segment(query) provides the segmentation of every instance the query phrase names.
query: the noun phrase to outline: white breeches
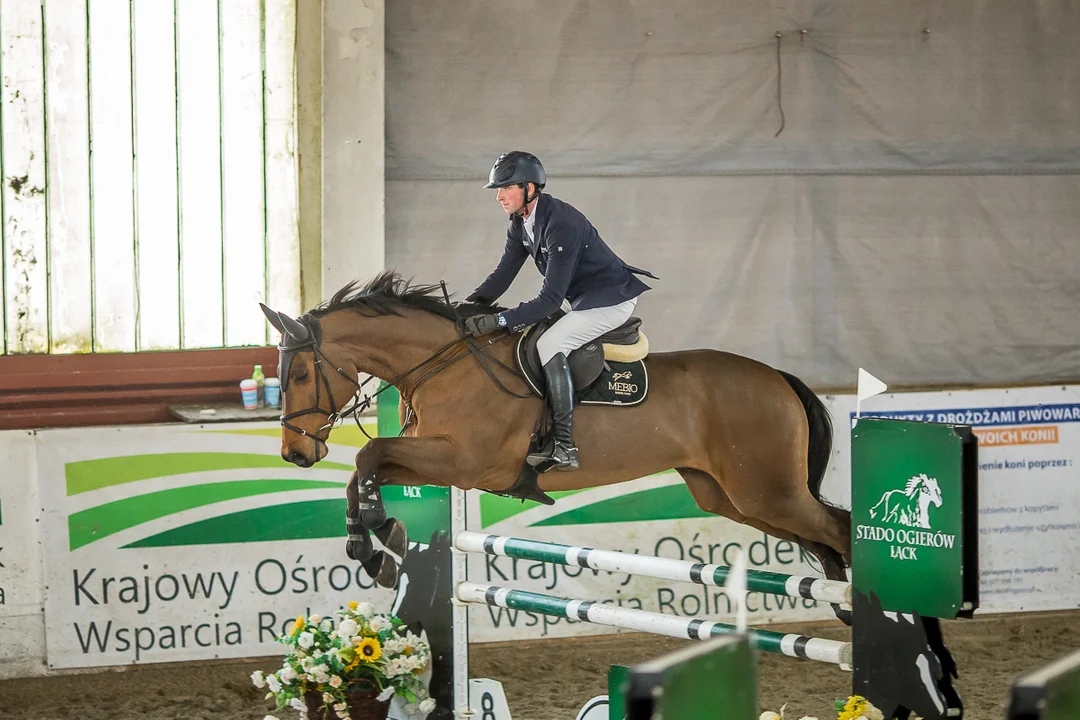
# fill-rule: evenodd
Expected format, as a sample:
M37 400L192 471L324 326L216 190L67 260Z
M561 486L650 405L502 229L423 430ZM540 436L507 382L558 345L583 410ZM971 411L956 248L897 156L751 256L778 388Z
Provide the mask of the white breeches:
M568 356L571 352L604 334L619 327L630 318L636 306L637 298L616 305L585 310L570 310L543 334L537 343L541 363L545 364L557 354L562 353Z

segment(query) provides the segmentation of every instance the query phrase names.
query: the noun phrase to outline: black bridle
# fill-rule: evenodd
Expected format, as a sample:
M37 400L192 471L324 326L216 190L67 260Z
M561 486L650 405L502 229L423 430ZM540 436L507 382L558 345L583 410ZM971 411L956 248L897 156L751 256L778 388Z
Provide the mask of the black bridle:
M465 357L474 356L484 371L502 391L517 398L529 398L529 394L518 394L507 388L494 374L487 363L492 362L503 369L523 379L519 371L485 352L480 342L463 334L460 320L456 322L459 337L443 346L422 362L408 369L370 395L364 393L364 388L374 377L370 376L362 382L351 376L329 357L321 347L322 331L319 318L307 312L294 320L303 327L298 337L287 330L283 332L279 347L279 373L283 399L288 386L291 363L296 353L311 351L315 357L316 379L316 397L314 406L279 416L282 427L315 441L315 463L320 459L319 450L321 444L329 451L327 439L330 431L351 415L362 433L369 439L373 439L363 427L360 417L377 397L389 388L398 386L420 370L424 370L411 389L412 394L425 382ZM327 364L356 388L351 399L339 408L334 396L326 369ZM311 414L327 415L327 422L312 434L289 421ZM463 342L470 351L446 357L449 350ZM414 414L406 399L406 418L400 434L405 432ZM329 410L322 407L321 385L325 386L330 406ZM512 335L505 334L500 337L488 340L487 344L492 345Z

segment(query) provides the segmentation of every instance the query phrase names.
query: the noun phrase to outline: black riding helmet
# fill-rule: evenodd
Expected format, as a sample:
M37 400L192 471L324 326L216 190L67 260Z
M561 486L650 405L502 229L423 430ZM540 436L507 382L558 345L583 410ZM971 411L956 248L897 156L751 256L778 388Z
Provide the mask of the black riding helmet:
M518 185L527 190L527 183L535 183L537 190L537 194L546 186L546 173L539 159L531 153L520 151L510 151L498 157L489 174L489 180L485 188L499 188ZM525 199L526 206L535 199L536 195Z

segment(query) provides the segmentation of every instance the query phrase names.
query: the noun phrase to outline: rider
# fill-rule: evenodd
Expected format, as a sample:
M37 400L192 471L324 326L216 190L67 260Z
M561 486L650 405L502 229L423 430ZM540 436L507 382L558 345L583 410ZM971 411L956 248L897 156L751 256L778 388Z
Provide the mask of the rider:
M509 287L530 254L544 278L542 289L536 298L500 313L473 316L464 321L467 335L484 335L503 327L517 333L562 309L567 313L549 328L537 343L554 422L554 444L550 458L558 470L573 470L578 468L577 451L572 438L573 385L567 357L573 350L622 325L632 316L638 296L650 288L636 276L641 274L656 279L651 273L625 264L605 243L585 215L567 203L541 192L546 183L546 173L539 159L528 152L514 151L500 155L492 168L485 188L498 188L497 199L510 217L505 248L498 266L466 301L492 305ZM529 458L535 464L549 457Z

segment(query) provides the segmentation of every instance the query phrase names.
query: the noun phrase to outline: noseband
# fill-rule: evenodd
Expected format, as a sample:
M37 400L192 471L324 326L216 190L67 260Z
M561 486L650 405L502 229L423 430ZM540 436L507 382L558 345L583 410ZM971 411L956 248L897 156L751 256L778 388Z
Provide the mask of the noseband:
M322 334L321 323L316 316L307 313L297 318L298 322L308 330L306 339L298 339L288 333L283 333L279 346L279 373L283 397L287 390L291 363L297 352L312 351L315 357L314 365L318 373L315 380L316 397L314 406L280 416L280 422L283 427L305 437L311 437L315 442L315 462L319 461L319 445L325 446L328 452L327 442L321 435L337 426L347 415L352 414L359 428L366 434L360 421L360 413L368 408L372 400L386 388L362 399L363 388L373 377L368 378L362 383L351 377L339 366L331 360L321 348ZM356 387L351 407L339 408L333 396L330 381L324 366L329 365L340 375ZM311 414L327 415L327 422L312 434L289 421ZM321 407L321 386L325 384L330 410Z

